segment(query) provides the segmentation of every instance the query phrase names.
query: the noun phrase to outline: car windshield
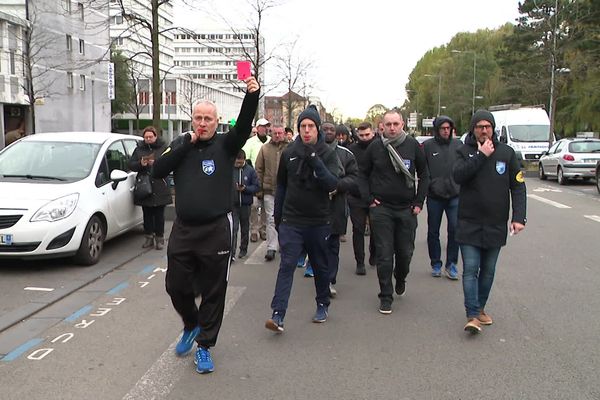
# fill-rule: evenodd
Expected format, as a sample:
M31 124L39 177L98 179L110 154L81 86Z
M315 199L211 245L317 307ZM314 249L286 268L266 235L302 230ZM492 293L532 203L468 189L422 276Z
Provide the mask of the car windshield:
M0 178L19 178L37 180L75 181L85 178L89 175L101 145L90 143L31 141L20 141L5 149L0 155Z
M549 138L549 125L512 125L508 127L509 134L512 140L518 142L548 142Z
M573 142L569 144L569 152L574 153L600 153L600 141L576 141L578 142Z

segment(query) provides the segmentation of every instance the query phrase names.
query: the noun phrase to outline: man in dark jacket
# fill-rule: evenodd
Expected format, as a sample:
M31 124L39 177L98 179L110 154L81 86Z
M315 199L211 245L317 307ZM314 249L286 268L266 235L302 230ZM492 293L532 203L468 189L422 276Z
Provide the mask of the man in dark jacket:
M363 174L358 174L357 183L360 193L354 193L350 192L347 197L350 211L350 217L352 224L352 237L354 254L356 262L356 275L366 275L364 240L369 212L369 208L368 181ZM357 141L348 146L354 155L358 165L359 170L364 168L366 162L365 157L366 151L368 147L376 138L370 122L362 122L357 129ZM373 239L373 235L369 235L369 264L375 266L375 247Z
M244 151L240 150L234 164L234 182L233 223L232 248L231 255L232 261L235 261L235 249L237 242L237 233L240 229L240 245L239 258L245 257L247 253L248 247L250 223L250 208L253 202L253 197L260 189L257 174L253 167L246 162L246 155Z
M457 262L459 249L455 239L455 233L457 221L459 187L453 180L452 171L457 155L456 150L463 144L460 140L451 136L455 126L453 120L447 116L442 115L434 119L433 126L434 139L424 142L424 151L427 162L430 178L427 200L427 219L428 227L427 242L433 277L441 277L442 267L440 237L440 225L445 211L447 219L447 239L446 258L444 271L448 279L458 280Z
M321 123L319 114L314 106L309 106L298 116L298 125L299 137L284 150L279 164L275 202L275 223L278 228L281 260L274 295L271 303L272 317L266 321L265 327L279 333L284 331L283 325L293 281L293 276L298 259L305 249L314 267L317 308L312 322L321 323L327 320L330 297L329 286L330 280L327 257L328 247L328 239L331 232L331 199L335 193L341 171L336 153L326 143L319 131Z
M512 219L510 223L510 235L517 234L525 228L526 218L526 189L520 165L513 149L507 145L499 142L494 134L495 122L493 115L486 110L478 110L471 119L470 131L465 140L465 144L459 148L453 171L454 181L460 185L458 219L456 239L460 246L463 263L463 282L464 302L468 321L464 328L468 332L477 333L481 331L481 325L492 325L492 319L485 309L494 278L496 263L501 247L506 244L509 210L512 203Z
M176 219L173 225L167 251L168 267L166 278L166 289L175 308L183 320L184 328L182 337L175 349L177 355L186 355L191 349L195 340L198 344L195 361L197 373L208 373L214 371L214 367L209 348L215 345L222 322L229 271L232 240L231 213L233 201L233 176L234 160L250 134L259 99L259 84L253 76L245 80L247 91L236 124L227 134L217 135L218 116L215 104L208 101L199 101L193 106L192 124L193 130L182 135L173 141L160 158L154 162L153 177L164 178L174 170L176 197ZM194 283L199 278L202 299L199 307L195 304Z
M332 218L331 233L328 240L329 247L328 258L328 267L330 270L330 293L333 298L337 295L337 291L335 287L339 265L340 236L345 234L347 229L348 209L346 199L346 194L351 192L358 193L358 187L357 183L358 173L358 168L356 160L351 151L346 148L338 145L336 126L327 122L322 124L322 130L325 138L325 142L335 151L340 162L341 174L337 177L339 178L335 194L332 200Z
M165 206L172 203L172 198L170 190L165 179L155 178L151 178L152 193L147 197L139 199L134 198L135 204L141 206L143 211L145 240L142 246L144 248L154 247L158 250L162 250L164 246L164 220ZM154 160L158 158L166 148L166 144L158 136L156 129L151 126L144 128L143 135L144 141L140 143L133 153L129 161L129 168L139 174L151 175Z
M383 119L383 138L371 144L366 151L364 173L369 183L370 207L370 221L376 247L377 261L377 270L380 288L380 306L379 311L383 314L391 314L394 288L392 280L392 274L396 279L395 291L397 295L404 296L406 288L405 283L413 253L417 222L417 215L421 212L427 191L429 179L425 156L416 139L406 134L403 129L404 121L399 111L394 109L385 113Z

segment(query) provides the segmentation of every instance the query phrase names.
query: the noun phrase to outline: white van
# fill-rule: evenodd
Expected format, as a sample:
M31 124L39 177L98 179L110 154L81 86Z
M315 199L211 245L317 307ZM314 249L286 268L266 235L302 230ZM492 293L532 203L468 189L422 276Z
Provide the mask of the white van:
M522 107L518 104L514 105L492 106L488 109L494 115L496 126L496 133L500 141L507 144L513 148L516 152L521 154L523 162L538 162L542 152L547 151L549 147L550 121L546 111L540 107Z

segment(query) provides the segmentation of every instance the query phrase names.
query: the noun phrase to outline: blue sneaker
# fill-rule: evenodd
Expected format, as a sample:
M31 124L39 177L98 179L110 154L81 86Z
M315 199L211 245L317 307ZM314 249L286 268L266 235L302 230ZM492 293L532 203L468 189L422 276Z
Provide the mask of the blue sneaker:
M442 272L441 271L441 264L437 264L433 266L432 265L432 270L431 275L434 277L441 277Z
M196 372L202 374L210 373L214 371L214 366L209 349L199 346L196 352L194 363L196 364Z
M177 356L183 356L189 353L192 348L196 338L200 332L200 327L195 327L194 329L188 330L184 329L182 336L178 343L177 343L175 351Z
M328 306L320 303L319 304L318 302L316 311L314 316L312 320L312 322L317 323L322 323L326 321L328 316Z
M458 280L458 272L455 264L451 264L450 266L445 268L445 273L448 278L452 280Z
M307 261L306 268L304 273L304 277L314 277L314 272L312 267L310 263L308 262Z
M306 262L305 257L306 259L305 255L304 257L299 258L297 262L297 268L303 268L305 265L305 260Z
M268 319L265 324L265 328L266 328L277 333L282 333L284 330L284 323L283 321L284 317L284 313L279 311L274 311L272 315L271 319Z

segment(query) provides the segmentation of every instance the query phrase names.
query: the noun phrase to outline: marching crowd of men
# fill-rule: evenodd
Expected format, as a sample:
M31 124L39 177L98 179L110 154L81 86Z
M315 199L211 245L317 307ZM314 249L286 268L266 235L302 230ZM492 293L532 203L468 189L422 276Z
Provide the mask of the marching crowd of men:
M369 226L368 263L376 266L379 283L380 314L391 314L394 295L404 296L414 247L418 216L426 204L428 212L428 247L432 277L440 277L443 271L449 279L457 280L459 248L463 264L462 278L467 320L464 330L475 333L493 322L485 307L492 286L497 259L508 233L517 234L525 227L526 194L523 176L514 150L496 139L494 116L482 109L474 113L464 145L453 136L454 122L448 116L439 116L434 120L433 138L422 146L404 131L404 120L399 110L386 111L375 133L368 121L359 125L353 143L349 143L353 135L345 127L322 121L316 108L310 105L298 116L295 139L285 127L273 126L263 117L252 126L261 87L253 76L245 80L247 90L236 124L227 134L217 135L217 108L212 102L200 101L193 106L192 131L179 136L154 163L152 176L163 179L173 170L176 190L176 217L167 249L168 267L166 278L167 291L184 324L183 334L175 350L179 357L189 353L197 341L195 361L197 373L212 373L214 366L209 349L215 345L223 316L230 265L235 259L237 242L231 238L241 229L238 259L247 256L248 241L267 240L266 261L273 261L279 250L280 262L271 306L272 312L264 327L278 333L284 332L284 321L298 259L306 253L314 270L316 311L311 321L322 324L328 319L330 299L336 292L335 286L339 260L340 239L345 235L348 215L352 223L352 239L357 275L365 275L365 231ZM447 216L448 235L445 261L442 257L439 234L443 212ZM199 307L194 298L199 294L202 298Z

